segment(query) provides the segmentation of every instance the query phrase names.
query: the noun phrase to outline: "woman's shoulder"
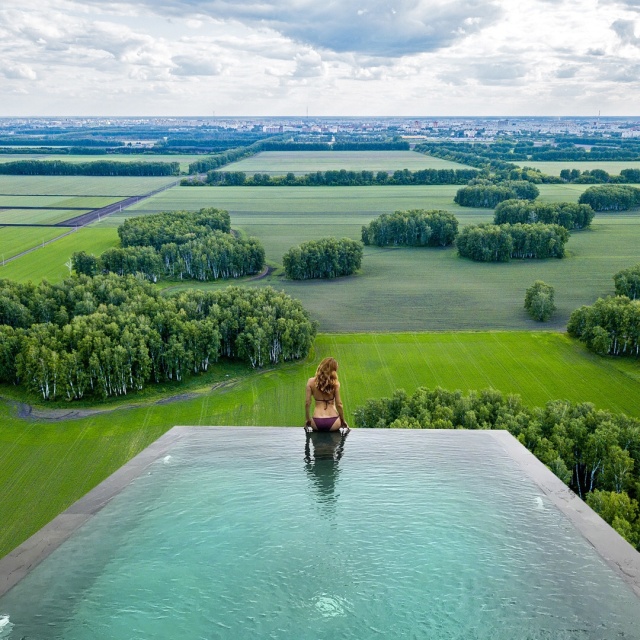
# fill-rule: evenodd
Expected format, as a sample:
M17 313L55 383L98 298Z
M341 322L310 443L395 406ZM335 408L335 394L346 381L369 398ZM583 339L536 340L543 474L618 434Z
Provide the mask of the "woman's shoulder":
M310 377L307 382L307 386L312 387L316 386L315 385L315 377Z

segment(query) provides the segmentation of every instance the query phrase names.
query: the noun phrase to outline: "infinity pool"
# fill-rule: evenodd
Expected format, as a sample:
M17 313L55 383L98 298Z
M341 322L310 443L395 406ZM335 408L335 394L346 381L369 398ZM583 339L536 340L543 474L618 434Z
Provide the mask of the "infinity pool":
M408 638L442 640L619 640L640 638L640 600L515 460L496 433L465 431L353 431L344 440L337 434L316 434L307 440L302 430L266 428L183 429L179 438L140 474L0 600L0 638L37 640L168 639L335 639Z

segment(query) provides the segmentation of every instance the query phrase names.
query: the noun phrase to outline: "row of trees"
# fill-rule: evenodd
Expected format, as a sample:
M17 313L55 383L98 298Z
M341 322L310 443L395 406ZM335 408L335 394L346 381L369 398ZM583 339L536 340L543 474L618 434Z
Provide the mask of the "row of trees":
M141 161L123 162L102 160L76 163L58 160L41 161L37 160L19 160L0 164L0 174L9 175L86 176L177 176L180 172L180 166L178 162Z
M553 224L534 223L536 224L508 224L496 225L490 224L470 225L464 228L457 237L456 244L460 256L469 258L476 261L491 262L506 262L514 258L524 259L529 258L543 259L548 258L563 258L565 254L564 246L569 237L569 232L563 227Z
M453 243L458 232L458 221L454 215L444 211L436 210L410 210L408 211L397 211L392 214L383 214L362 227L362 240L365 245L392 246L447 246Z
M493 208L503 201L514 199L535 200L539 194L539 190L533 183L526 181L509 181L498 184L493 184L484 182L484 184L473 184L463 187L457 191L454 202L461 206L481 208Z
M316 241L310 241L290 249L283 257L283 264L287 278L298 280L321 278L332 278L350 275L360 269L363 252L362 244L348 238L337 239L333 238L323 238Z
M342 169L322 171L296 176L292 171L284 175L274 176L264 173L256 173L250 178L243 172L221 172L217 171L209 172L206 180L207 184L219 186L360 186L383 185L440 185L453 184L457 185L466 184L478 175L478 171L474 169L427 169L412 171L405 169L392 172L382 171L375 172L366 170L354 171ZM201 181L185 179L180 183L184 186L203 186Z
M557 224L569 230L577 230L589 227L594 216L594 212L589 204L578 204L569 202L551 203L532 202L512 199L502 202L495 208L494 220L495 224L535 223L540 222L548 224Z
M524 406L518 395L504 395L495 390L470 391L466 396L460 391L451 392L441 388L429 389L420 387L410 397L402 390L396 391L391 398L371 399L354 411L355 426L370 428L429 428L506 429L628 540L640 550L640 523L637 500L640 496L640 421L626 416L597 410L589 403L576 404L558 400L547 403L545 407L531 408Z
M265 142L263 146L263 151L359 151L410 150L409 142L401 140L390 140L372 141L353 141L321 142L272 141Z
M568 333L585 343L589 349L601 355L632 356L637 358L640 354L640 300L632 300L625 296L609 296L598 299L592 306L582 306L571 314L567 328Z
M223 152L203 158L189 164L188 172L191 174L197 174L206 173L231 163L254 155L264 150L264 146L268 140L259 140L251 144L228 149Z
M37 285L0 280L0 381L22 385L41 395L44 400L63 398L70 400L91 396L105 398L143 389L147 384L165 381L182 381L185 377L205 371L221 357L239 360L256 367L306 357L315 337L316 327L299 302L271 288L252 289L232 287L213 292L189 291L163 298L152 286L134 277L110 276L76 276L56 285L43 282Z
M631 184L640 183L640 169L632 168L628 168L620 171L620 175L610 174L602 169L594 169L582 171L578 169L562 169L560 172L560 179L566 183L589 184L603 184L607 183L618 184Z
M604 185L591 187L581 194L578 201L581 204L586 204L592 207L596 211L624 211L636 207L640 207L640 189L625 185Z

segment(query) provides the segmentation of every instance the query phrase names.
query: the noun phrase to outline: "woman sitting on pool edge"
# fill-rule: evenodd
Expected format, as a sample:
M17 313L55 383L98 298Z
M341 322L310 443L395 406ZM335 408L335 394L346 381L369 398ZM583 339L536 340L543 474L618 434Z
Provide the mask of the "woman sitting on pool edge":
M306 387L305 410L306 418L305 430L312 429L316 431L336 431L341 428L345 428L346 432L350 430L344 418L343 407L339 394L340 385L337 374L338 364L334 358L329 357L322 360L317 369L316 375L308 380ZM312 396L315 401L313 417L309 416Z

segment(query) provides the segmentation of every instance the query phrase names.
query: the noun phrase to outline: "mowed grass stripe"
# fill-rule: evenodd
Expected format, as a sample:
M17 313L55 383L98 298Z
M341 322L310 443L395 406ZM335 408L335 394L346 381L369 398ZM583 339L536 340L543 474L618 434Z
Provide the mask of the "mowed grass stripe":
M120 243L115 229L102 229L82 228L42 248L20 257L4 266L0 266L0 278L6 278L22 282L32 281L38 282L45 278L51 282L58 282L69 276L69 269L66 265L74 252L83 250L98 255L107 249ZM69 229L62 229L63 234Z
M304 418L304 385L324 356L337 357L347 418L352 422L354 408L369 399L387 396L400 387L411 393L419 386L467 390L493 387L505 393L520 393L528 406L542 405L551 398L593 402L600 409L620 410L640 418L640 379L637 362L601 358L586 351L582 345L559 333L498 332L494 333L386 334L324 334L317 337L312 354L307 361L251 374L233 384L211 390L210 384L197 397L163 404L147 404L55 423L17 419L14 406L0 401L0 541L0 556L21 542L173 425L249 425L302 426ZM136 402L135 395L124 402Z

